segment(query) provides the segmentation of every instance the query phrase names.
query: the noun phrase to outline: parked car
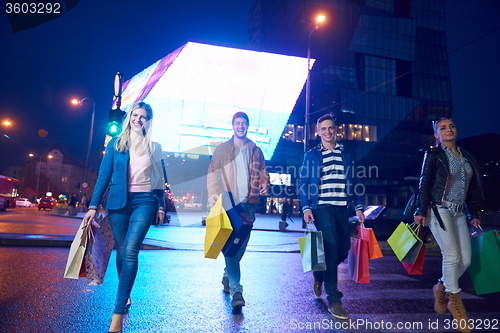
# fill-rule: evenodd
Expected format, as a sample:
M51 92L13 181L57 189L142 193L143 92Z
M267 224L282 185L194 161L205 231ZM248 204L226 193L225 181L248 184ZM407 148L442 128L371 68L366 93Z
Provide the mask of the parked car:
M58 207L64 208L64 209L68 210L69 206L68 204L68 200L65 198L61 198L59 199L58 199L55 206Z
M54 207L55 207L57 202L55 198L49 197L44 197L42 198L41 198L38 204L38 210L40 210L43 208L44 210L49 209L53 210L51 209Z
M26 198L17 198L16 201L16 206L30 208L31 206L31 202Z
M386 241L392 234L397 227L402 222L411 223L413 222L405 219L403 213L403 209L390 209L382 205L374 205L370 206L367 206L364 211L365 219L364 226L367 228L372 228L378 241ZM421 238L424 243L434 243L436 242L428 226L423 226L421 229L422 234ZM353 224L352 230L354 233L358 221L357 216L354 216L348 219Z

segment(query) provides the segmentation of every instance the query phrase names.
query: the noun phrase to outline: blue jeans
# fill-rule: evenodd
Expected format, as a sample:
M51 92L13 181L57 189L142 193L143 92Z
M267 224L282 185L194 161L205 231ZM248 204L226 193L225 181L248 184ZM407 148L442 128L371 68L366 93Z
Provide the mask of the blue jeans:
M130 295L136 276L138 268L138 254L144 239L155 217L157 206L155 198L152 192L129 192L126 206L121 209L108 211L110 224L112 229L115 242L116 252L116 262L119 280L117 296L115 303L114 314L123 314L125 311L125 306Z
M337 206L327 204L320 205L313 211L314 223L318 231L322 231L324 244L326 267L327 271L313 271L314 279L320 282L324 282L325 290L328 302L330 306L336 303L341 303L341 299L344 295L337 289L338 281L338 265L347 259L350 246L350 235L348 217L348 211L346 206Z
M224 270L224 277L228 277L231 296L236 292L243 292L243 288L240 282L241 275L240 268L240 262L245 252L250 236L250 234L242 243L241 247L237 253L234 257L225 257L226 266ZM255 221L256 204L241 203L241 206L248 216L251 222Z
M463 206L459 206L447 201L443 201L442 204L437 206L439 214L442 220L446 230L442 229L433 211L432 212L432 218L430 224L431 231L441 249L442 257L442 280L447 292L455 293L459 293L461 290L458 283L459 278L464 274L471 262L471 244L467 220L466 216L463 211Z

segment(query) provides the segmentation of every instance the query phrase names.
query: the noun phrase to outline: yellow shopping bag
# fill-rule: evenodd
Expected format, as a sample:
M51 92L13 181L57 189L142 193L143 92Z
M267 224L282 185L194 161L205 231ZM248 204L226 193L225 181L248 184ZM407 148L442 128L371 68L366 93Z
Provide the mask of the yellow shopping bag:
M229 218L222 205L222 196L219 196L215 204L211 209L206 221L206 232L204 244L204 254L205 258L209 258L216 259L233 231Z
M387 240L387 242L390 246L400 261L410 264L414 264L418 253L423 243L421 239L417 235L413 227L414 224L409 225L403 222L401 222L390 237ZM419 227L417 225L417 233Z

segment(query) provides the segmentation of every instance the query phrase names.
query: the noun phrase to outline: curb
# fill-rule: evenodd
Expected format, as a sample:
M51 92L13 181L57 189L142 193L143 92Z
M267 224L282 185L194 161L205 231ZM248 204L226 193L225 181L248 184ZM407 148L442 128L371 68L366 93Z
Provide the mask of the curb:
M0 245L5 246L47 247L62 247L69 248L73 240L73 236L69 235L44 235L20 234L2 233L0 236ZM192 244L168 242L149 238L146 238L143 243L141 249L148 250L175 250L198 251L203 251L203 244ZM294 253L299 253L295 243L291 244L280 244L270 247L265 245L265 250L258 246L249 244L247 251L252 252ZM440 257L441 253L438 246L433 244L427 244L426 253L426 257ZM386 242L378 242L383 256L396 256Z
M45 235L23 234L18 234L2 233L0 236L0 245L9 246L17 246L40 247L65 247L69 248L73 240L73 236L69 235Z

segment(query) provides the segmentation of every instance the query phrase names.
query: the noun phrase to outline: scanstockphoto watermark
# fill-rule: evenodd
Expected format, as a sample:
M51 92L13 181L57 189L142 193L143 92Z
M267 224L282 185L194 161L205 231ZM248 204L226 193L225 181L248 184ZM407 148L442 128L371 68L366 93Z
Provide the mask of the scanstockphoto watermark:
M276 186L271 188L271 196L289 196L297 193L300 186L301 180L305 183L307 183L307 188L301 189L310 195L315 195L319 194L320 189L318 184L313 184L308 180L321 178L321 168L304 166L299 168L294 166L283 167L279 166L271 169L267 166L268 172L291 175L291 179L295 179L295 183L291 186ZM363 166L365 165L356 166L353 164L343 170L333 170L333 177L337 176L340 179L346 179L346 191L349 196L353 195L362 196L366 193L366 188L362 180L371 179L377 179L379 175L378 166L374 165L370 166Z
M424 329L431 329L427 323L421 322L397 322L395 323L387 321L371 321L367 319L362 319L343 321L338 321L324 318L322 321L300 321L296 319L291 319L289 325L289 329L298 331L319 329L330 330L398 330L402 331L415 330L420 331Z
M455 319L429 319L426 321L404 321L394 322L382 320L380 321L372 321L368 319L364 319L360 318L355 320L339 321L324 318L322 321L300 321L296 319L291 319L289 323L289 329L298 331L319 329L338 330L376 330L409 331L425 331L430 332L434 331L464 329L468 328L472 330L498 330L500 327L499 319L471 319L467 320L463 319L459 321Z

